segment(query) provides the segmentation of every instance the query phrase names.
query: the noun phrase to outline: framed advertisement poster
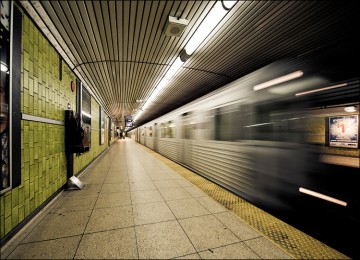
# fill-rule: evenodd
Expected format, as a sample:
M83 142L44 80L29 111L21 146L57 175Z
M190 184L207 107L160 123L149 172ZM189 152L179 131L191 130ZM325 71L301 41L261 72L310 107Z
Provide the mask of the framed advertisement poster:
M105 115L104 111L100 106L100 112L99 110L100 117L100 121L99 119L100 125L99 124L100 129L100 145L104 144L105 136Z
M0 58L1 63L0 88L1 99L0 114L0 119L1 161L0 192L1 194L21 184L21 144L20 140L21 132L21 78L21 33L22 15L20 11L14 6L13 1L0 1L0 7L1 15L0 28L1 34L0 41L1 53Z
M358 142L359 126L358 115L350 115L346 116L339 116L329 117L329 146L339 147L354 148L358 148Z

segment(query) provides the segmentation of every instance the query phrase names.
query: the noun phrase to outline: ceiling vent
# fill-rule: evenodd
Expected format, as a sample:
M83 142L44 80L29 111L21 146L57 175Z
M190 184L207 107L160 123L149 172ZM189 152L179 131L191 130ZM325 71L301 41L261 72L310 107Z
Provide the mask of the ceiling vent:
M178 19L175 17L169 16L168 19L165 29L165 35L170 36L180 37L185 29L189 22L188 20L184 19Z

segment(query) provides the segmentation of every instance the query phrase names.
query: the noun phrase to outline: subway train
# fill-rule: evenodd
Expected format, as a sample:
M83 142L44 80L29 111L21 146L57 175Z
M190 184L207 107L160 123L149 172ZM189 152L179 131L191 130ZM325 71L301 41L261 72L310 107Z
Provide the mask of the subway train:
M359 78L353 78L337 81L326 74L316 73L304 61L284 60L266 66L177 109L136 128L129 130L127 135L147 147L182 165L237 195L243 199L279 218L351 257L359 256L354 238L359 228L359 149L358 145L359 125Z

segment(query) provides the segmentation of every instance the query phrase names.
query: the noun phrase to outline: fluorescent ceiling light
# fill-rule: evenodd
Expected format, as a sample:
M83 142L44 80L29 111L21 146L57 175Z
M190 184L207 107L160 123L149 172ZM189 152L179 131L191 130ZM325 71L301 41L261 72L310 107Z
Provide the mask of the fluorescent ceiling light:
M186 52L189 56L190 55L194 52L205 39L218 24L223 18L227 13L227 10L224 9L221 2L219 0L213 7L192 36L185 47Z
M317 89L303 92L297 93L296 92L295 96L299 96L308 94L322 91L336 88L347 86L347 83L341 83L343 84L339 84L327 87Z
M307 189L301 187L300 186L299 191L308 195L316 197L333 203L343 206L347 207L347 202L340 200L337 199L320 193Z
M253 90L256 91L266 88L294 79L301 77L303 75L303 71L299 70L292 73L279 77L263 83L257 85L253 87Z
M177 57L177 58L173 64L171 66L165 75L165 78L168 80L170 80L176 72L182 65L184 62L179 58L181 57Z
M156 88L159 92L165 87L169 80L164 77L163 79L162 77L162 79L159 83Z
M348 106L343 109L347 112L356 112L356 108L353 106Z
M236 3L238 1L234 0L227 0L229 1L222 0L222 3L227 10L231 9Z
M144 110L139 110L139 111L135 117L133 121L136 121L143 111Z
M148 99L145 103L143 107L142 106L142 110L144 110L149 106L152 101L157 95L159 92L158 88L157 90L156 88L152 93Z

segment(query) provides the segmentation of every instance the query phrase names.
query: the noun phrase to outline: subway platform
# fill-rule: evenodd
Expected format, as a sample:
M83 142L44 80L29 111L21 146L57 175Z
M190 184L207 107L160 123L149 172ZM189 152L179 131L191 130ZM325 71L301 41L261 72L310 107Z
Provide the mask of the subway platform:
M124 140L118 140L83 172L78 177L85 186L80 190L63 191L54 199L1 249L1 259L209 259L283 259L310 258L346 259L347 257L269 215L190 171L128 138ZM273 237L274 229L287 230L287 241L283 242Z

